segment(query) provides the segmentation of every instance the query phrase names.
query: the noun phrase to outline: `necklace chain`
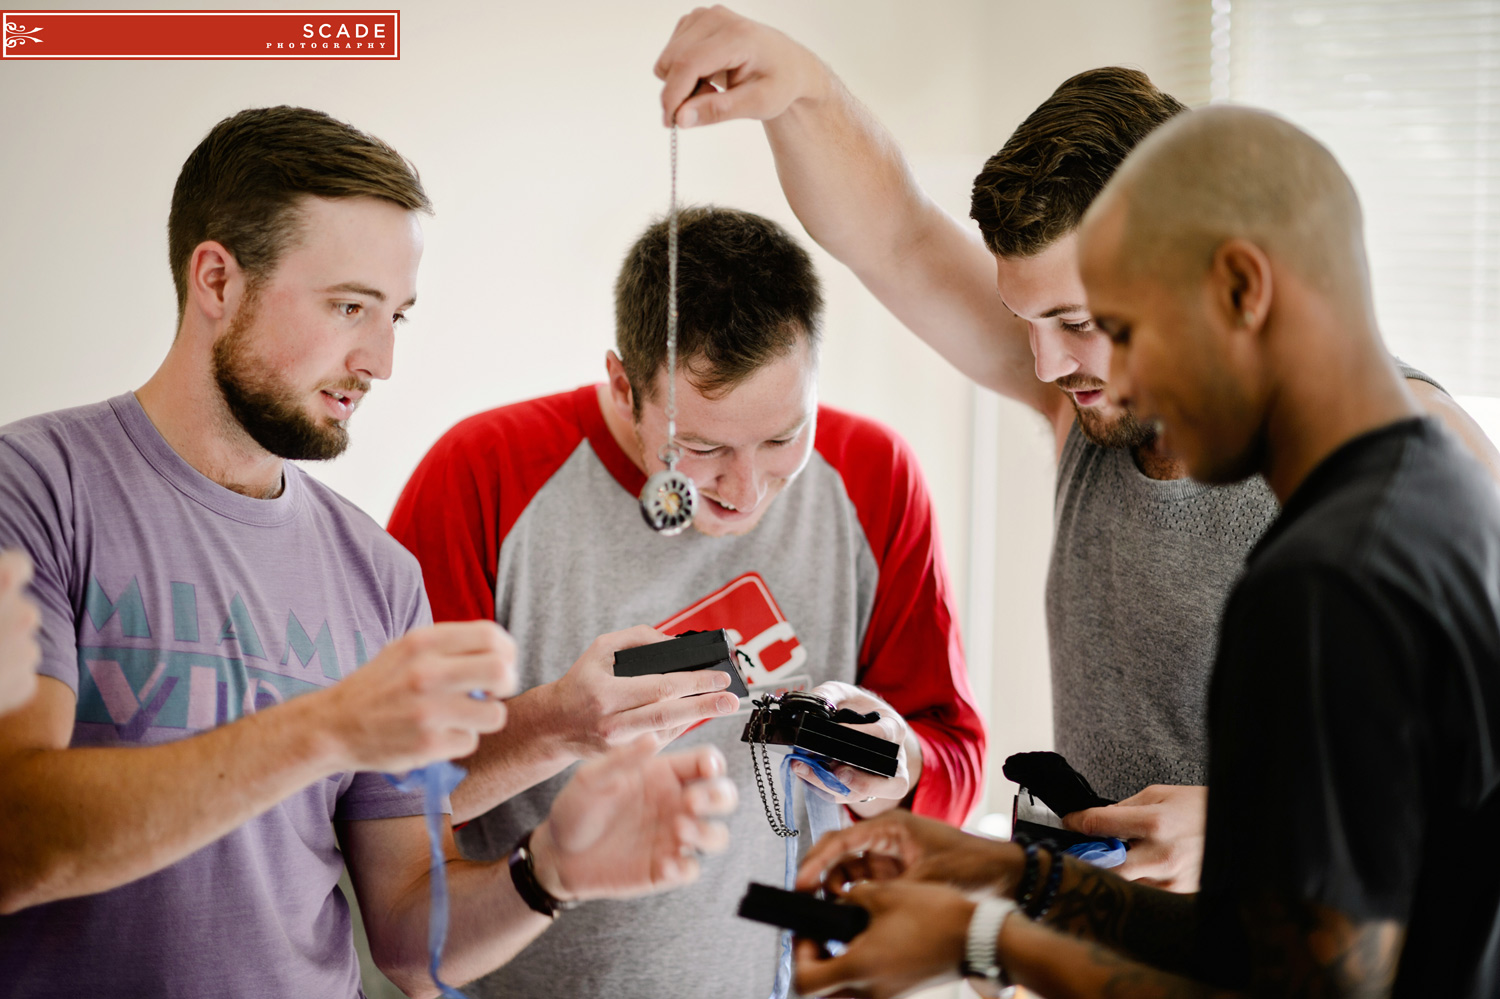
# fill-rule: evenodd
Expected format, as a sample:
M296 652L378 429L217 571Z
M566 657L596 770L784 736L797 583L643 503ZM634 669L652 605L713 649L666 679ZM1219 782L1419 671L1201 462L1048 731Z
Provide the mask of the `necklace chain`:
M671 178L668 224L667 253L668 259L669 293L667 324L667 364L668 386L665 414L667 421L667 441L660 456L670 469L675 469L680 453L676 443L676 401L675 374L677 355L678 313L677 288L678 258L678 216L677 193L678 153L678 128L674 119L671 130L670 150Z

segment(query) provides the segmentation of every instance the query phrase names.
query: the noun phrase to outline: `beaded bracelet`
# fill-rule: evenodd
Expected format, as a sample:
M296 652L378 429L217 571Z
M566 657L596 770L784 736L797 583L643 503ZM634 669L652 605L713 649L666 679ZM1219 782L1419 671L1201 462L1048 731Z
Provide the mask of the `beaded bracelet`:
M1061 878L1063 871L1063 855L1049 846L1047 850L1050 858L1050 866L1045 886L1037 902L1035 911L1027 910L1027 915L1035 921L1041 921L1055 901L1059 891Z
M1023 910L1032 902L1040 881L1040 871L1038 854L1039 848L1036 842L1029 841L1024 844L1024 865L1022 874L1017 886L1015 896Z

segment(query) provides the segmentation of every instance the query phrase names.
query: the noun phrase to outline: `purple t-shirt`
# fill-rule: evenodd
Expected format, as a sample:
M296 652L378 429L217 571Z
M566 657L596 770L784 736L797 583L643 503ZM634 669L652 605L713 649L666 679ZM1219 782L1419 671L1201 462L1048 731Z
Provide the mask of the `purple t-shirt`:
M32 591L42 610L42 673L67 683L78 695L72 746L129 747L175 741L337 681L408 629L431 621L417 562L363 512L289 463L281 497L259 501L222 488L195 470L163 440L132 393L107 402L39 416L0 429L0 547L24 548L37 565ZM343 866L332 822L420 814L421 796L397 793L379 774L350 772L318 781L217 841L163 870L105 893L37 906L0 920L0 992L9 997L89 995L169 997L350 997L361 994L348 907L336 884Z

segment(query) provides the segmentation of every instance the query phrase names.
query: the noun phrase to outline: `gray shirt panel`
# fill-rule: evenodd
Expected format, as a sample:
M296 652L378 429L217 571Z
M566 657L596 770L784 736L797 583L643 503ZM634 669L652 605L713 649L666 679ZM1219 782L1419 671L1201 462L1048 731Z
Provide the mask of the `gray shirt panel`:
M1279 514L1279 504L1260 475L1228 486L1206 486L1189 479L1154 481L1139 470L1130 451L1096 446L1082 435L1075 420L1065 442L1057 473L1054 540L1046 587L1056 749L1105 797L1124 798L1151 784L1205 784L1207 779L1206 699L1224 603L1250 549ZM1402 375L1443 388L1428 375L1397 360Z
M1206 694L1224 599L1241 569L1246 553L1279 512L1275 499L1261 477L1218 488L1186 479L1159 481L1142 474L1129 450L1099 447L1083 437L1075 422L1065 443L1058 470L1054 542L1046 587L1056 747L1105 797L1123 798L1152 783L1199 784L1206 782Z
M806 658L773 673L775 684L809 687L830 679L854 683L859 652L874 603L878 567L839 474L817 452L749 534L715 539L690 530L675 538L659 537L644 524L637 505L584 441L534 497L500 547L495 616L517 640L522 689L557 680L598 634L666 620L748 572L759 573L794 629ZM711 721L679 737L672 750L712 743L722 749L742 801L729 823L732 843L727 853L704 859L702 879L687 888L638 900L593 902L567 913L515 959L466 990L475 995L510 999L575 996L668 997L739 996L762 999L769 994L778 954L775 930L737 918L734 912L749 880L782 884L785 843L771 832L755 790L748 745L739 742L747 704L739 715ZM486 859L503 857L524 831L542 820L572 768L492 810L460 832L459 843L469 856Z

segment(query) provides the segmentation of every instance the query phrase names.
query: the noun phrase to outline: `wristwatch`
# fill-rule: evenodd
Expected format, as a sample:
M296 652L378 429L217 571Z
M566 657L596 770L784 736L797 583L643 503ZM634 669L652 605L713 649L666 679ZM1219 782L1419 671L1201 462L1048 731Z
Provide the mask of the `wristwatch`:
M562 901L547 891L536 878L534 866L534 856L529 845L533 830L529 830L521 838L508 856L509 873L518 893L531 909L550 918L555 918L559 912L574 908L581 903L577 900Z
M971 916L966 939L965 956L960 969L964 976L981 979L1000 990L1000 996L1012 995L1013 984L998 960L998 937L1006 919L1019 908L1016 902L1006 897L992 897L979 902Z

